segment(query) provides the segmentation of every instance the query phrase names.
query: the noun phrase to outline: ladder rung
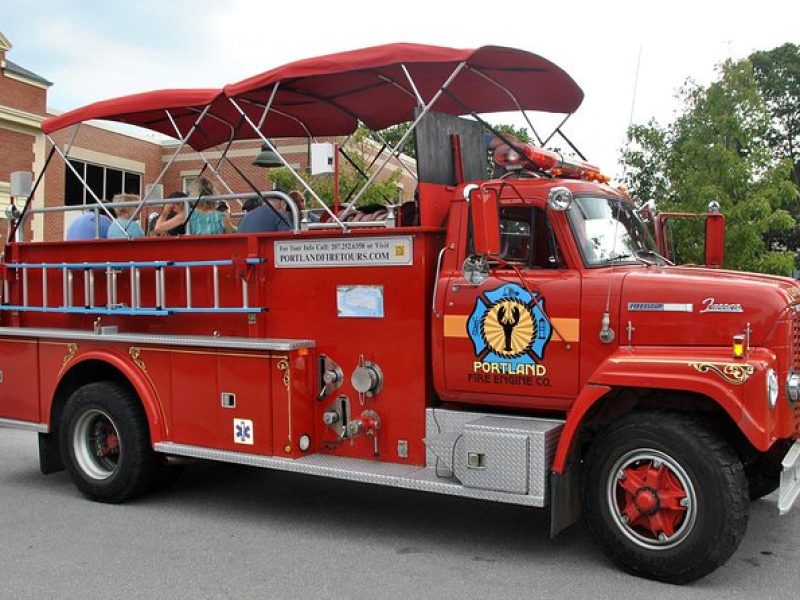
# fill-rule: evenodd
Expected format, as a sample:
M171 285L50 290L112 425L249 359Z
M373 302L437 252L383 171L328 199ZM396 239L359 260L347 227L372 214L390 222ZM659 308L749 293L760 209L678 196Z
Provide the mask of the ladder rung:
M267 309L249 307L249 286L246 279L241 278L241 306L221 306L220 276L219 268L237 264L233 259L189 261L128 261L80 262L4 263L9 270L21 270L22 305L0 304L0 310L86 314L153 315L164 315L174 313L257 313ZM212 268L212 306L193 306L192 287L192 268ZM167 307L166 268L185 268L186 307ZM48 306L48 269L59 269L62 273L62 306ZM141 307L141 281L142 269L154 269L155 307ZM41 287L42 299L41 306L29 306L29 269L41 269L42 275ZM120 305L118 295L118 275L127 268L130 274L130 308ZM95 271L105 270L106 284L106 301L99 306L95 303ZM74 289L74 271L83 271L83 306L75 306ZM244 258L244 265L254 265L265 263L265 258ZM9 280L4 279L2 303L9 300Z

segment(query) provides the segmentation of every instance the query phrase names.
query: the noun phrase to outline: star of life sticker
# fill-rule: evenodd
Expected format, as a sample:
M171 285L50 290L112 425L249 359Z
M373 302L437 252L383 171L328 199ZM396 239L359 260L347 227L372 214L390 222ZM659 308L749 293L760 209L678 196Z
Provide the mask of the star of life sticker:
M533 296L517 284L507 284L478 296L474 308L467 322L467 330L474 347L475 354L480 361L505 363L515 372L520 365L535 364L543 359L545 348L550 340L552 332L550 321L544 311L544 298L537 297L535 301Z
M233 421L233 428L234 440L235 444L254 445L254 433L252 420L234 418Z

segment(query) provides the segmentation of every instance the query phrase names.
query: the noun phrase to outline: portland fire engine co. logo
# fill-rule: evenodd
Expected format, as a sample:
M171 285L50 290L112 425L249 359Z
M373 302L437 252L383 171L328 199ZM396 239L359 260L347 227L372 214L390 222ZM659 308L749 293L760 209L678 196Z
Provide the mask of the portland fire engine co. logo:
M520 375L530 377L543 377L548 370L540 362L544 357L544 351L551 338L552 327L545 311L544 297L534 296L517 284L507 284L479 296L467 323L468 334L473 343L476 359L473 364L473 374Z

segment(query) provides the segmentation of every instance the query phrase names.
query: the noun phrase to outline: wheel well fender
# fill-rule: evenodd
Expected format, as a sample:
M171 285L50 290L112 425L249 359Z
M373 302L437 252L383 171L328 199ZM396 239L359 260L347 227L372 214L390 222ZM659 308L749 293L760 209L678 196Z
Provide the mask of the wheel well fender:
M134 392L141 402L148 420L151 442L155 443L166 438L166 420L157 393L149 379L122 357L106 352L89 352L81 356L63 373L56 386L50 407L48 420L51 432L58 429L64 405L73 392L84 384L99 381L113 381L128 387Z
M686 390L662 388L616 388L590 385L585 387L576 400L568 416L555 453L552 469L557 473L563 473L572 455L579 446L589 441L595 432L616 418L636 410L659 409L694 414L704 419L706 426L725 439L744 462L760 451L742 431L733 415L724 406L709 396Z

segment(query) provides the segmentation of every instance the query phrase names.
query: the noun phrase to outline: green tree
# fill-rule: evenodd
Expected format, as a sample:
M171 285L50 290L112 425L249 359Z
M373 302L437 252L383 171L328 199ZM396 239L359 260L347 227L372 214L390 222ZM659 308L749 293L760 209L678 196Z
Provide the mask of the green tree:
M379 132L381 138L393 148L397 146L402 137L407 133L410 128L411 122L405 122L383 130ZM402 153L415 159L416 159L416 149L414 143L413 137L407 141L402 149Z
M668 126L661 126L654 122L630 127L622 161L626 169L625 183L632 195L640 201L655 199L661 211L704 212L709 202L718 200L727 219L726 252L726 267L743 270L790 274L794 266L794 255L776 246L768 240L791 230L796 222L785 208L794 200L794 191L789 179L790 162L776 160L766 140L772 117L758 88L750 61L733 62L727 61L718 67L718 79L706 88L688 82L679 93L683 108L676 120ZM678 253L684 262L701 262L703 254L702 222L682 222L675 229Z
M772 121L766 135L770 147L775 151L778 158L791 160L793 165L792 180L800 190L800 46L788 43L771 50L755 52L750 57L753 67L755 79L772 117Z
M492 126L495 131L501 134L508 134L515 137L523 143L531 143L532 139L526 127L514 127L513 125L505 124L498 124Z
M777 160L787 160L791 162L791 178L799 193L787 208L796 221L800 220L800 46L788 43L771 50L755 52L750 56L756 81L772 118L766 134L767 143ZM781 246L797 252L800 248L800 228L796 227L787 232L779 232L769 236L768 241L775 246Z

